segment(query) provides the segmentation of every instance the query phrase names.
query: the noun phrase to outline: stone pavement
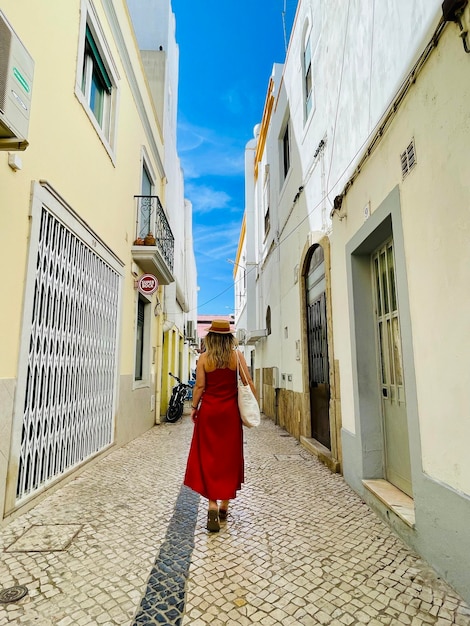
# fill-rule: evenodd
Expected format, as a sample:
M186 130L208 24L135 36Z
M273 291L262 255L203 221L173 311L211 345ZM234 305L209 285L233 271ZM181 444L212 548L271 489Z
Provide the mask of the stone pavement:
M403 624L470 625L470 607L394 535L344 482L303 449L296 441L266 418L257 430L245 430L246 482L219 533L209 534L205 530L206 502L181 484L193 425L187 414L179 423L161 425L88 467L79 477L51 493L32 509L0 530L0 591L19 585L27 587L28 594L16 603L0 604L0 625L71 626L169 624L177 626L232 625L300 625Z

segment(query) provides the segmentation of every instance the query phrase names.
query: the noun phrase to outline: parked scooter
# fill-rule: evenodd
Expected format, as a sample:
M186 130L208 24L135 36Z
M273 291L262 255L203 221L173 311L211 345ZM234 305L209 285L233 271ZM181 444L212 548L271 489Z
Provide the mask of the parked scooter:
M166 413L166 420L171 423L175 422L183 415L184 403L188 389L191 389L191 386L184 383L176 376L171 373L168 374L175 379L178 384L173 387L172 394L169 403L168 409Z
M192 400L193 394L193 389L195 385L196 381L193 379L190 380L189 379L187 384L188 386L186 397L186 400Z

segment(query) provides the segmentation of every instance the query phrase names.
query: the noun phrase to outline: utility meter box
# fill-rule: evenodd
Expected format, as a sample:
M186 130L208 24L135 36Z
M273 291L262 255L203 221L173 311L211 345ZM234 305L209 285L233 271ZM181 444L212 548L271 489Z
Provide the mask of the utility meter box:
M34 61L18 37L2 12L0 10L0 150L23 150L29 145L27 140L29 124L34 68Z

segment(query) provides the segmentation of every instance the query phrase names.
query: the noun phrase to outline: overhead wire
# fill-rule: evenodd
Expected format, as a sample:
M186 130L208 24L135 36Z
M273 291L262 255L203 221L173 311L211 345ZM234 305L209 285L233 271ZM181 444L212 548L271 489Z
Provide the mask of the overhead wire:
M432 38L395 95L391 100L381 124L372 129L353 155L342 171L338 175L336 180L328 191L328 183L331 173L332 163L333 159L331 157L327 183L325 192L320 199L306 214L301 220L297 222L289 232L275 243L271 252L277 249L293 234L298 230L301 226L312 214L316 210L321 206L325 199L329 199L329 195L349 169L351 165L364 150L367 144L371 144L363 159L369 156L377 142L377 137L382 137L385 127L389 124L392 117L396 114L398 107L405 95L429 56L432 49L437 46L442 31L444 26L441 20ZM336 128L341 90L345 56L345 47L347 35L347 28L349 21L350 0L348 1L348 13L346 25L345 42L343 48L343 54L341 76L337 102L334 132ZM240 278L218 294L199 306L202 307L215 300L229 290L241 280ZM294 206L298 198L298 193L291 204ZM257 266L254 266L246 272L249 273Z
M328 191L328 188L333 160L337 125L339 112L339 108L341 96L345 58L349 21L351 0L348 0L348 8L346 18L345 31L342 56L340 77L337 97L336 108L333 131L331 144L330 161L327 179L326 182L326 188ZM329 198L329 192L327 192L326 197L332 205L331 201Z
M287 41L286 22L286 4L287 0L284 0L284 8L282 12L282 19L283 27L284 41L285 51L287 54L288 45Z
M342 65L341 70L340 82L337 99L335 122L334 128L332 149L333 151L335 134L339 107L339 103L341 92L343 71L344 67L345 54L350 10L350 0L348 0L348 8L346 20L345 35L343 47ZM278 249L283 241L285 241L308 217L325 199L328 199L329 192L327 192L321 200L287 236L275 244L273 250ZM282 15L285 50L287 54L288 47L286 25L287 0L284 0ZM211 303L232 288L238 281L235 282L215 296L198 306L196 310L201 307ZM328 189L328 182L331 170L331 160L328 174L327 187ZM255 268L251 268L247 273L249 273Z

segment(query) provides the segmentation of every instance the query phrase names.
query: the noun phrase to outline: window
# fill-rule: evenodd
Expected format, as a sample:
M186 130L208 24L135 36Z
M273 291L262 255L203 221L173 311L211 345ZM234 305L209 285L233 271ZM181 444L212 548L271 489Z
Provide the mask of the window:
M135 362L134 379L136 383L142 383L142 387L148 385L149 369L149 356L150 334L150 302L143 296L139 295L137 303L136 318L135 353Z
M265 165L264 195L264 236L266 237L270 229L270 180L269 165Z
M266 312L266 325L267 335L270 335L272 331L271 322L271 310L270 306L268 306Z
M154 229L153 224L155 220L155 216L152 204L153 199L152 197L152 180L146 163L144 161L142 169L141 193L139 215L139 237L144 238L149 234L154 234Z
M89 106L95 117L98 124L108 138L109 133L112 85L100 54L88 24L86 28L85 47L85 51L83 64L82 83L82 91Z
M289 171L290 167L290 150L289 127L289 123L287 123L284 132L282 136L282 168L283 180L285 179Z
M75 93L82 104L106 148L111 152L114 140L115 115L117 100L117 71L113 62L96 14L91 3L86 0L82 0L83 16L82 20L80 45L77 57L77 75Z
M145 304L140 298L138 302L136 332L136 347L135 370L135 381L141 381L143 376L143 364L144 342L145 316Z
M305 115L305 120L307 119L312 109L313 97L313 88L312 71L311 52L310 35L308 35L304 44L303 59L303 83Z
M110 97L112 89L112 85L102 59L88 25L86 26L85 49L82 78L82 91L90 108L94 115L100 127L106 132L109 127Z

